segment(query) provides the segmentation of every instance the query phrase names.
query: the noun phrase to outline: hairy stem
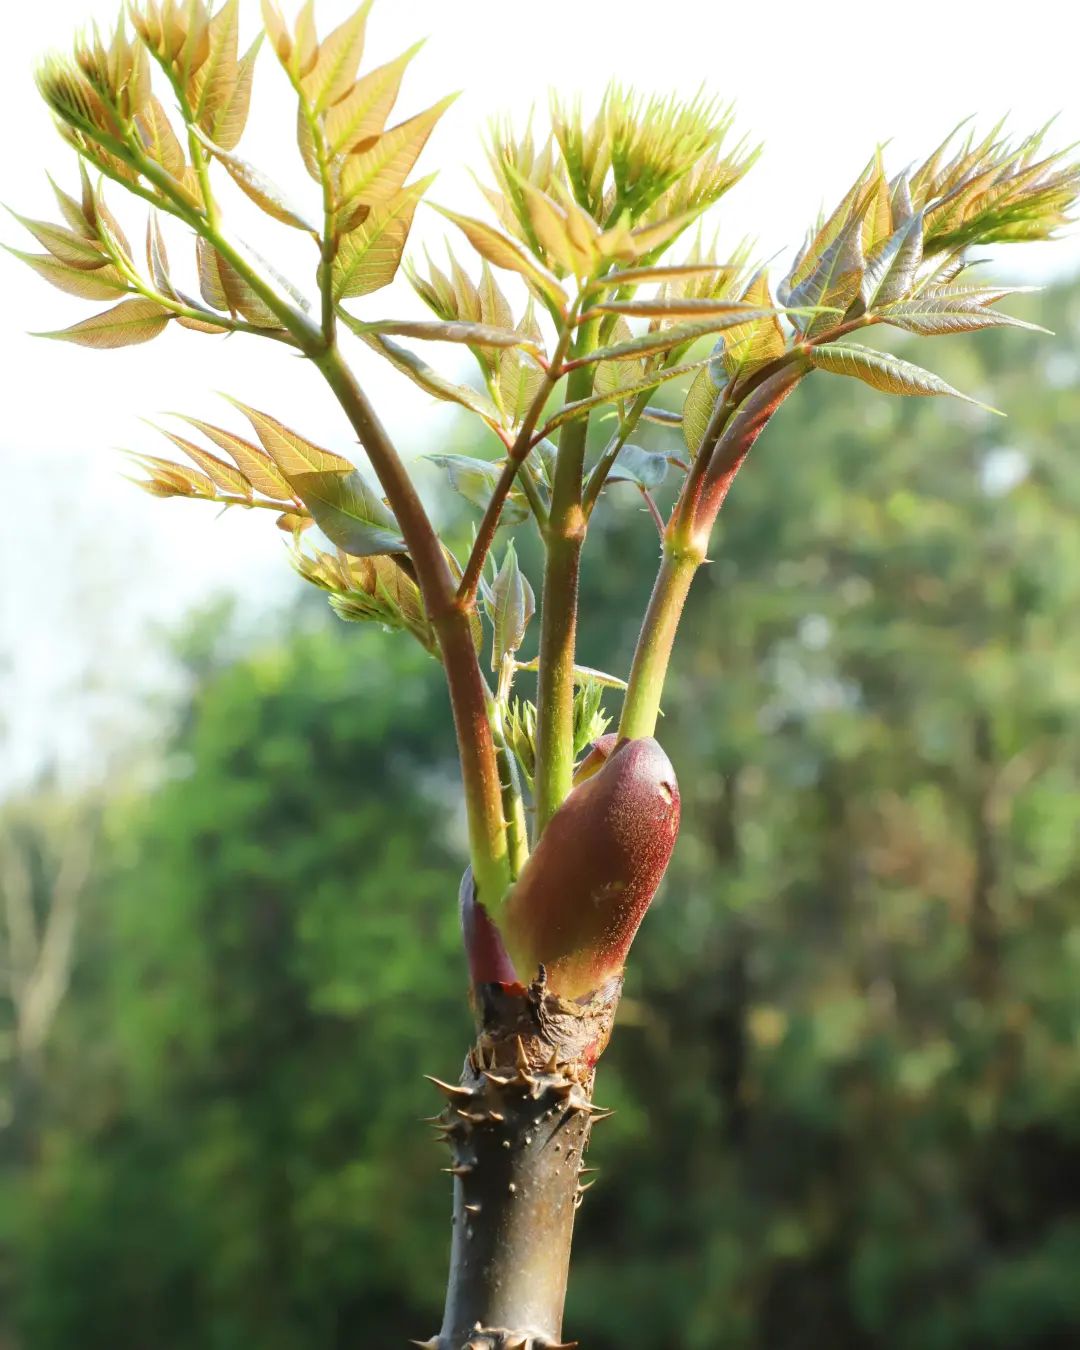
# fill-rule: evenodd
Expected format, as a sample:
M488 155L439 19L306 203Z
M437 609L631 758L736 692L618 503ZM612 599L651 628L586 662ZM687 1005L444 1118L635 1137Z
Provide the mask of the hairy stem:
M637 738L654 735L663 688L678 626L692 581L704 557L703 553L693 550L684 551L665 539L662 561L644 618L631 669L619 727L620 737Z
M573 768L573 668L575 655L580 559L588 521L582 505L583 472L588 422L585 418L566 423L561 431L546 534L547 554L542 595L538 677L535 800L537 838L571 789ZM572 402L590 395L595 370L589 365L575 370L568 380L567 399Z
M619 735L633 738L653 735L675 637L693 577L704 559L715 520L732 483L747 454L774 413L807 372L801 364L791 361L755 387L736 409L719 400L665 533L662 562L638 638L623 707Z
M376 414L335 345L313 359L339 401L366 452L402 530L415 570L427 613L438 636L449 687L462 770L474 874L486 903L496 904L511 879L500 781L493 735L487 711L489 693L480 670L467 613L457 602L454 581L444 551L401 459Z

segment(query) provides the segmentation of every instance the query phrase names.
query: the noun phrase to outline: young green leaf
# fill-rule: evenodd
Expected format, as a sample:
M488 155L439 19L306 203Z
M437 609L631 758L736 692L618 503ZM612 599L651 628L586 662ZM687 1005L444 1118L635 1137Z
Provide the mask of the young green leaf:
M535 610L535 596L532 588L519 565L512 540L507 546L505 557L485 599L485 607L493 629L491 668L495 672L501 669L504 658L513 655L520 647Z
M548 435L553 430L567 422L589 414L593 409L614 399L622 400L631 396L654 388L661 384L698 370L713 359L712 355L699 360L668 368L652 371L634 382L611 393L596 394L587 398L568 403L547 421L541 431L541 435Z
M184 154L164 108L156 97L151 95L135 118L135 124L141 142L148 155L174 179L178 181L183 178L186 162Z
M729 375L748 374L765 364L782 356L787 346L776 312L771 309L771 295L766 271L762 269L752 278L741 297L745 303L760 304L763 309L762 314L730 328L725 334L723 342L723 361Z
M406 337L424 341L440 341L481 347L508 348L533 345L528 336L519 330L498 328L479 323L402 320L386 320L364 321L354 319L350 325L358 335L373 334Z
M472 504L483 509L488 505L501 474L501 466L493 462L455 453L439 453L425 456L427 460L444 470L452 489ZM527 518L528 512L521 491L511 490L502 519L507 524L518 523Z
M960 392L936 375L891 354L845 341L810 348L808 355L812 365L819 369L856 378L883 392L916 396L953 396L995 413L999 412Z
M644 490L652 491L661 486L667 474L668 460L664 453L650 452L630 442L622 446L607 476L607 482L623 481L632 483Z
M868 260L862 280L860 292L867 311L872 312L905 296L912 289L923 255L923 215L920 211L898 227Z
M347 473L338 471L289 473L289 481L324 534L347 553L356 557L405 552L405 545L393 517L357 469Z
M163 332L172 314L155 302L144 298L126 300L104 312L84 320L66 329L35 334L39 336L58 339L97 349L114 349L149 341Z

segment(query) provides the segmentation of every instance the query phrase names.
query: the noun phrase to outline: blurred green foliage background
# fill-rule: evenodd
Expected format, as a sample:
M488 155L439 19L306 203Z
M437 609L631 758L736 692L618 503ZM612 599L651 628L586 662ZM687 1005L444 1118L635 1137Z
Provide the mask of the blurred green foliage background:
M589 1350L1052 1350L1080 1344L1080 292L1072 285L1017 307L1058 335L995 331L918 352L955 385L1010 412L1006 422L946 401L888 399L847 380L815 376L783 410L741 476L685 621L661 734L680 774L685 818L675 864L635 946L618 1031L601 1070L597 1099L618 1109L591 1147L601 1173L580 1214L566 1329ZM463 837L448 716L438 668L405 637L344 626L307 595L281 630L238 652L227 613L208 610L176 643L191 682L151 790L122 779L83 799L43 786L0 807L0 881L7 899L0 962L13 988L0 1005L0 1346L10 1350L340 1350L396 1346L437 1326L448 1243L449 1178L419 1119L438 1107L422 1073L454 1077L470 1035L454 906ZM582 660L624 670L656 560L652 527L632 489L617 487L590 544ZM52 915L53 984L25 978L36 937Z

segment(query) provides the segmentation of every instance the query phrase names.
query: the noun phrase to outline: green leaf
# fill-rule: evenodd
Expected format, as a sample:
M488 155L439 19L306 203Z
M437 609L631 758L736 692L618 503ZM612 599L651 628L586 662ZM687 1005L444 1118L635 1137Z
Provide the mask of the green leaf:
M239 63L237 77L227 100L218 107L208 125L204 125L203 129L219 147L225 150L233 150L242 137L248 119L255 64L263 35L259 34Z
M504 560L485 598L485 608L493 629L491 669L496 672L501 669L503 659L514 654L520 647L535 611L535 596L530 583L520 569L512 540L507 546Z
M878 311L878 317L886 323L913 333L927 336L966 332L995 327L1013 327L1048 333L1048 329L987 308L981 303L949 298L947 294L934 298L920 297L911 301L894 304Z
M810 348L808 354L813 367L834 373L854 377L883 392L915 396L953 396L1000 415L998 411L958 391L936 375L888 353L844 341Z
M62 340L97 349L114 349L149 341L163 332L171 316L169 312L153 301L143 298L124 300L110 309L63 330L38 333L34 335Z
M341 238L333 263L333 292L336 299L355 298L372 293L389 284L396 274L411 227L416 205L435 176L431 175L404 189L388 202L372 210L362 225Z
M402 373L427 392L438 399L454 402L474 412L493 425L499 424L499 413L493 403L483 395L467 386L459 385L445 379L413 353L381 335L360 331L358 335ZM342 318L350 328L363 330L363 324L343 313Z
M212 309L240 315L256 326L266 328L281 328L280 321L277 317L228 262L201 236L196 238L196 253L201 296Z
M396 526L396 522L374 490L357 470L348 473L330 472L295 473L288 475L290 482L322 531L331 541L351 555L359 557L405 551L405 543Z
M736 270L730 263L686 263L615 270L591 282L589 290L609 289L626 285L662 284L683 278L710 276L720 273L730 274Z
M535 262L518 242L486 223L457 213L443 207L434 206L442 215L460 228L477 252L494 266L521 274L532 288L562 311L566 308L567 298L555 277Z
M230 402L248 418L266 451L327 537L348 553L357 556L404 551L405 545L394 518L377 493L347 459L320 447L268 415L230 398Z
M652 491L662 484L667 474L668 460L663 453L651 452L631 443L626 443L620 450L607 476L607 482L623 481L632 483L645 490Z
M771 300L767 274L763 268L751 279L741 298L744 302L762 304L763 314L730 328L726 333L723 342L723 362L729 375L748 374L783 355L786 349L786 342L775 310L770 310Z
M99 300L115 299L129 290L127 282L114 266L110 265L92 270L83 270L67 266L51 254L35 255L5 246L6 250L32 268L42 277L60 290L84 299Z
M511 425L517 425L524 419L545 380L545 373L520 348L509 348L500 352L497 369L497 389L502 408ZM526 311L518 327L523 339L535 350L542 349L543 339L534 314L533 301L530 297Z
M450 453L439 453L423 457L446 472L451 488L472 504L482 509L487 507L502 472L501 464L465 455ZM502 518L504 523L518 523L527 518L528 512L520 490L511 490Z

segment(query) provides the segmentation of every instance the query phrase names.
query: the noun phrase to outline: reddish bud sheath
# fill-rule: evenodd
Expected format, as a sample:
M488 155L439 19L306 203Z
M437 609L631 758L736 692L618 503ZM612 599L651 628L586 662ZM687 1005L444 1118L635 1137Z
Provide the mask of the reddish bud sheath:
M680 800L674 769L656 740L643 738L620 742L596 771L576 786L552 818L519 877L500 916L500 929L516 969L528 980L543 963L551 990L566 998L580 998L621 972L632 939L667 867L679 828Z
M464 945L469 965L470 979L474 986L487 983L517 984L517 976L499 932L482 903L477 900L471 867L466 869L459 888L459 911Z

